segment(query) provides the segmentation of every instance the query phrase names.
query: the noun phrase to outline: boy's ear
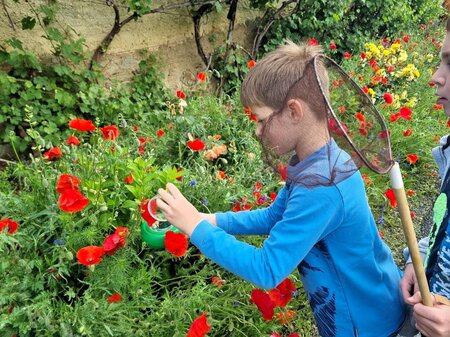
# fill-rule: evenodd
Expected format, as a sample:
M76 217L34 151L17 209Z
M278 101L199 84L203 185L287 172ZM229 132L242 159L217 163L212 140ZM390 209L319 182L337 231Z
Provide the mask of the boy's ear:
M305 104L302 100L296 99L290 99L287 103L290 113L291 118L295 121L301 121L303 118L305 110L304 104Z

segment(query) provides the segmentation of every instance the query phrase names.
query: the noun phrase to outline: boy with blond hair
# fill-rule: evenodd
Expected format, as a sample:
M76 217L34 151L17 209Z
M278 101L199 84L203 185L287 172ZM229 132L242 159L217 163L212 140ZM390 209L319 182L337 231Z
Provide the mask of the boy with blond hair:
M337 145L329 131L329 113L317 81L316 75L327 84L327 70L320 60L322 47L288 42L263 58L250 70L241 86L241 100L244 106L251 108L257 119L256 135L260 140L267 158L272 165L284 155L290 155L286 183L273 203L268 208L250 211L206 214L198 212L173 184L167 184L167 191L160 189L157 204L165 214L169 222L190 236L191 241L205 255L221 266L259 287L274 288L297 267L321 336L330 337L340 336L379 337L395 336L404 319L404 307L399 288L401 273L395 264L390 250L380 238L375 222L367 201L362 177L350 156ZM236 239L235 235L267 235L261 248Z

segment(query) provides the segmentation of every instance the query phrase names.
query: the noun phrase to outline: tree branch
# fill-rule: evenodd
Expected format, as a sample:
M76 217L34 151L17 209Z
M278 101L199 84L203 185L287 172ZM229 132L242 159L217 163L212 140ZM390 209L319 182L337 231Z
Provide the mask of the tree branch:
M4 0L2 0L2 6L6 16L7 16L10 27L15 31L16 31L16 29L13 21L9 13Z
M211 12L213 8L213 4L207 3L209 4L204 4L197 10L192 12L192 17L194 24L194 35L197 48L197 51L203 62L207 67L209 64L208 58L207 58L205 53L201 42L200 29L200 21L203 15L207 15L206 14Z
M114 38L126 24L133 20L135 20L139 17L137 13L134 13L127 17L122 21L120 21L120 15L118 7L114 2L114 0L106 0L107 5L113 8L115 15L114 26L108 34L102 41L100 45L95 50L90 62L89 69L92 69L93 63L98 61L102 57L109 47L112 42ZM150 10L143 15L158 13L162 13L166 11L182 8L191 7L201 3L201 7L206 5L213 6L215 0L210 0L198 2L190 0L182 3L163 5L157 8Z
M258 26L258 29L254 40L252 49L251 54L252 59L255 59L260 46L262 40L265 35L273 23L277 20L281 13L286 7L292 3L301 1L299 0L285 0L279 8L266 20L264 20L264 17L268 16L271 10L267 10L263 17L263 22L266 21L265 25L262 28L262 25Z

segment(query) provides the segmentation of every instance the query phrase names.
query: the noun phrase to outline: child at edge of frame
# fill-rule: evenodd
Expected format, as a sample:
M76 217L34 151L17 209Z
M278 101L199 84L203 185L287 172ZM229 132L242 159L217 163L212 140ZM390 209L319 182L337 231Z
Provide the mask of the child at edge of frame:
M292 43L288 41L261 59L248 73L242 84L240 96L243 105L251 109L257 119L256 134L267 157L276 159L292 153L288 163L286 183L279 192L274 202L267 208L249 211L208 214L200 213L173 184L167 184L167 191L159 189L160 198L157 203L169 222L189 236L192 243L206 256L224 268L259 287L268 289L276 287L297 267L320 335L324 337L381 337L396 336L405 319L405 307L399 287L401 272L394 262L391 251L381 239L368 203L363 180L357 167L347 152L341 149L330 135L328 124L328 110L317 82L317 75L327 84L328 75L324 65L315 66L315 57L323 54L322 46ZM235 235L267 235L260 248L236 239Z
M448 202L450 195L450 134L441 138L440 145L432 150L432 155L438 167L441 180L440 191L433 208L434 214L433 218L434 222L428 237L422 238L419 242L419 250L421 254L430 290L433 294L441 295L450 300L450 217ZM450 306L436 301L436 296L432 296L433 306L426 306L422 303L419 288L409 253L406 248L405 253L407 261L403 277L400 285L405 302L409 305L408 309L409 315L399 337L423 336L434 337L450 337ZM436 88L437 104L442 104L446 115L450 117L450 19L446 20L446 34L441 49L441 63L431 79Z

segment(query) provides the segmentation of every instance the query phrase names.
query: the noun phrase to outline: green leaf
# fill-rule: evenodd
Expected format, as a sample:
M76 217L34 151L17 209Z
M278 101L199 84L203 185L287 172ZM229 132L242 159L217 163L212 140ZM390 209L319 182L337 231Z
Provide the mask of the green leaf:
M21 20L22 25L22 29L25 30L29 30L33 29L36 23L36 19L32 17L28 16Z

